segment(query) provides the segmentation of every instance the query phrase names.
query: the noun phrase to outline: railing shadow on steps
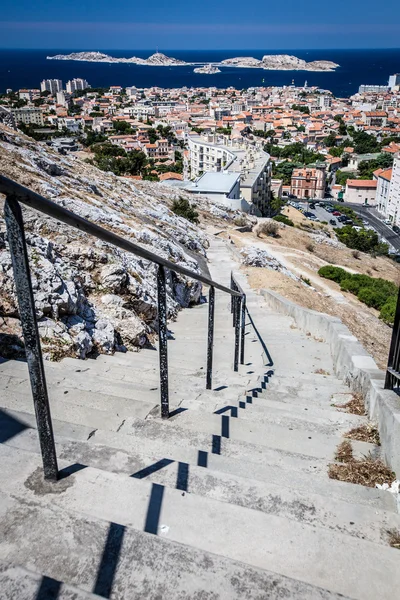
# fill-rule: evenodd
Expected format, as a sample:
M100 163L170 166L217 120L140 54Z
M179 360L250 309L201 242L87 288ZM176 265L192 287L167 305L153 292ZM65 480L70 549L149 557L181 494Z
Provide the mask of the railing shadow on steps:
M12 180L0 175L0 193L6 196L4 213L14 275L15 284L32 392L45 479L56 481L59 475L50 408L36 315L22 212L20 203L103 241L158 265L157 284L161 414L162 418L169 418L168 358L167 347L167 308L166 271L172 271L201 282L209 287L209 297L207 351L206 389L212 389L215 289L219 290L230 295L233 320L235 345L233 370L238 371L238 363L244 364L245 336L246 297L232 273L230 288L192 271L169 261L95 224L51 201Z

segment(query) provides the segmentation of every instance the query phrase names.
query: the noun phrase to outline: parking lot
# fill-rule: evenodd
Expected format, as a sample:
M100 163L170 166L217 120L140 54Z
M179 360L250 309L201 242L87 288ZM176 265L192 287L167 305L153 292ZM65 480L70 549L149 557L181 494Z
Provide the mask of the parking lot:
M311 203L303 202L299 202L299 207L314 214L319 221L326 221L329 223L331 219L334 219L336 223L335 227L341 228L343 225L337 219L337 217L328 212L321 206L317 206L314 208L310 208L309 205Z

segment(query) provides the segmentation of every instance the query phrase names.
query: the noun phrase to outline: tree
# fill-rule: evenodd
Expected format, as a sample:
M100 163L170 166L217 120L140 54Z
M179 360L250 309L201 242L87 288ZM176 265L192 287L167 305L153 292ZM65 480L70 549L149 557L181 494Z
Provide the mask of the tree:
M278 179L283 179L283 185L290 185L293 171L296 166L294 163L286 161L277 164L273 163L273 176Z
M324 144L329 148L336 145L336 134L332 132L328 135L328 136L324 138Z
M351 135L352 135L354 148L355 153L361 154L380 152L381 146L377 139L372 135L368 134L363 131L355 131L353 128ZM347 130L350 131L350 128Z
M291 108L294 110L301 112L305 114L310 114L310 111L308 106L293 104Z
M275 195L273 191L271 191L270 210L271 214L274 215L278 214L281 210L284 203L279 197Z
M181 197L173 201L172 210L175 214L184 218L188 220L193 223L198 223L199 219L198 220L199 214L196 210L194 210L192 206L186 198Z
M343 172L339 170L336 173L336 183L339 185L345 185L347 180L350 179L356 179L357 175L353 172Z
M116 121L113 123L113 127L116 132L123 134L129 134L133 132L133 130L129 122L123 121Z

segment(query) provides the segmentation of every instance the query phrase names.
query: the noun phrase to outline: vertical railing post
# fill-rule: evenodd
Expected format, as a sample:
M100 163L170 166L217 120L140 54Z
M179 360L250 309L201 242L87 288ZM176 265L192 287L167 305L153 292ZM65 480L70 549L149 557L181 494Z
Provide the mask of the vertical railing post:
M397 301L391 341L388 359L388 368L394 368L395 370L399 370L399 366L398 362L400 341L400 292L399 290ZM386 374L385 385L385 389L392 389L394 382L396 379L387 369Z
M209 290L209 300L208 323L208 328L207 351L207 368L206 385L206 389L212 389L212 379L213 357L213 351L214 329L214 318L215 296L215 289L212 285Z
M234 360L234 371L238 371L239 356L240 336L240 311L241 297L235 295L235 309L234 311L235 321L234 325L235 329L235 339Z
M168 378L168 365L167 342L167 337L168 333L167 328L167 303L165 267L159 265L157 279L158 301L158 321L159 343L160 382L161 408L161 417L164 419L169 418L169 401Z
M233 290L234 288L234 282L233 273L231 272L230 288ZM233 314L234 308L234 296L231 295L231 314Z
M14 197L6 197L4 212L14 276L15 286L18 302L20 319L24 338L26 356L32 392L45 479L56 481L58 477L58 468L52 423L41 348L37 323L26 242L24 231L22 212L19 204Z
M246 309L246 295L242 295L241 308L241 341L240 360L240 364L244 365L245 355L245 331Z

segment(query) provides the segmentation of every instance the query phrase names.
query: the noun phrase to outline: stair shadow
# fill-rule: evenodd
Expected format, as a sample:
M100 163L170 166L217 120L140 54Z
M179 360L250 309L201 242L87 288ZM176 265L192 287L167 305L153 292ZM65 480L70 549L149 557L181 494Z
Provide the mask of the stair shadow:
M20 421L15 417L10 415L4 411L0 409L0 443L4 443L15 436L19 434L26 429L29 429L30 427Z
M270 366L271 368L274 364L272 357L268 349L266 344L258 330L252 318L250 313L247 311L247 315L259 341L266 355L268 362L269 363L265 366Z
M105 598L110 598L121 551L126 528L122 525L111 522L109 528L100 564L97 575L96 581L93 588L93 593Z
M46 576L42 576L39 588L34 599L35 600L57 600L59 596L61 589L62 582L52 578Z
M140 479L142 479L158 471L175 462L174 460L164 458L153 464L148 466L133 474L129 477Z

